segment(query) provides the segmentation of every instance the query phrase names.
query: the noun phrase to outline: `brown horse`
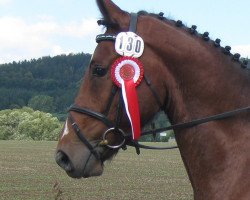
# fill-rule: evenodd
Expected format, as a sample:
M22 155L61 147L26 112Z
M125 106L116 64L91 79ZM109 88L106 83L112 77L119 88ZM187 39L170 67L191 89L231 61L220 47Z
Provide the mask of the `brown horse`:
M149 80L143 79L137 89L142 127L161 109L166 112L172 124L184 122L248 106L250 105L250 83L249 72L241 67L238 54L232 55L229 47L224 48L220 47L219 40L211 41L207 33L197 34L195 25L190 28L186 27L179 21L175 22L164 18L162 14L156 15L139 12L136 33L145 41L145 49L143 55L138 59L143 63L145 74ZM119 56L115 50L113 39L104 36L99 42L89 66L84 76L82 84L74 106L70 109L70 113L59 140L56 156L57 163L67 172L69 176L77 178L102 175L104 161L111 158L119 150L99 145L104 132L119 120L119 134L124 134L120 129L130 132L130 126L123 107L119 100L121 94L115 88L110 76L110 67ZM179 129L175 131L177 143L194 191L194 199L209 200L250 200L250 194L250 113L246 112L218 121L214 121L187 128ZM100 10L103 15L103 20L99 22L107 27L106 35L111 36L119 33L128 31L131 19L131 15L119 8L111 0L96 0ZM110 134L109 140L116 140L115 134ZM123 114L118 118L118 111Z

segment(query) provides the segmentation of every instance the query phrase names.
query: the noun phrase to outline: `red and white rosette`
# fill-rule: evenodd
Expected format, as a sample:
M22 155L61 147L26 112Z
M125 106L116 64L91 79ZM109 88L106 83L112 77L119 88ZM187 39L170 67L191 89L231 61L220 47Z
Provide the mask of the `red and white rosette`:
M136 86L138 86L143 78L144 72L142 63L136 58L130 57L121 57L116 60L112 66L111 71L111 76L113 81L116 85L122 89L122 94L125 106L126 112L131 124L132 130L133 139L137 140L139 139L141 134L140 121L140 113L138 99L136 91Z

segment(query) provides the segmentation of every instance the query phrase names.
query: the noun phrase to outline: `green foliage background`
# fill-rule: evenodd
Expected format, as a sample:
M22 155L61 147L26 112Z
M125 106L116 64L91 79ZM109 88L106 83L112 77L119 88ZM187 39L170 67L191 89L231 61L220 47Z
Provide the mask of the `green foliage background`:
M72 104L75 97L78 91L84 71L90 61L91 55L89 54L80 53L78 54L63 55L52 57L45 57L28 61L16 62L0 65L0 110L15 108L21 108L24 106L29 106L36 110L39 110L47 112L60 114L65 113L69 105Z
M57 118L52 116L52 114L39 111L34 111L32 108L25 107L21 109L5 110L0 111L0 140L57 140L60 131L62 127L62 125Z

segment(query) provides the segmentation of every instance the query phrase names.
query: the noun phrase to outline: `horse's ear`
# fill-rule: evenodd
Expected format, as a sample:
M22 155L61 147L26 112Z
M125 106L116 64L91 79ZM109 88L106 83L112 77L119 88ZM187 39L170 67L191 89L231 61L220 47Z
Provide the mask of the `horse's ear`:
M128 13L122 10L115 4L110 0L96 0L98 6L100 11L101 12L106 23L111 24L115 24L119 26L119 27L123 27L125 25L126 21L127 18L128 20Z

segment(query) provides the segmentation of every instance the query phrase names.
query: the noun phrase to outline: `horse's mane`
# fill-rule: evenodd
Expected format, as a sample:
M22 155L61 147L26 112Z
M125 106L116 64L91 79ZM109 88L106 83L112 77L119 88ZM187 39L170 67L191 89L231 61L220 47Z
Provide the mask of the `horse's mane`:
M136 13L140 16L150 16L158 19L174 26L181 28L185 30L191 34L201 38L206 42L211 43L213 43L215 47L220 48L222 53L226 55L231 57L232 61L237 62L243 67L241 68L247 68L248 66L248 60L240 57L242 56L238 53L233 54L230 52L231 48L232 47L228 46L222 47L220 44L221 40L217 38L217 39L214 40L209 37L209 32L200 33L196 30L198 26L194 25L190 26L192 27L188 27L180 20L176 20L178 21L168 18L164 17L164 13L160 12L159 14L151 13L148 12L144 10L142 10ZM115 28L119 27L119 25L111 20L106 10L104 5L100 5L102 9L101 10L103 17L102 19L98 20L98 25L103 25L107 28Z
M180 20L175 21L175 20L168 18L164 17L164 13L162 12L161 12L158 14L153 13L149 13L146 11L142 10L137 13L139 15L144 15L151 16L158 19L166 22L176 26L180 28L182 28L189 32L190 34L197 35L197 36L202 38L204 41L213 43L216 47L221 48L221 52L225 54L226 55L231 56L233 62L234 61L239 62L243 68L247 68L247 63L248 65L247 59L243 58L240 58L240 54L238 53L233 54L230 52L231 48L230 46L221 47L220 44L220 42L221 40L217 38L218 39L212 40L209 36L209 32L199 33L197 31L197 26L195 25L190 26L192 27L188 27Z

